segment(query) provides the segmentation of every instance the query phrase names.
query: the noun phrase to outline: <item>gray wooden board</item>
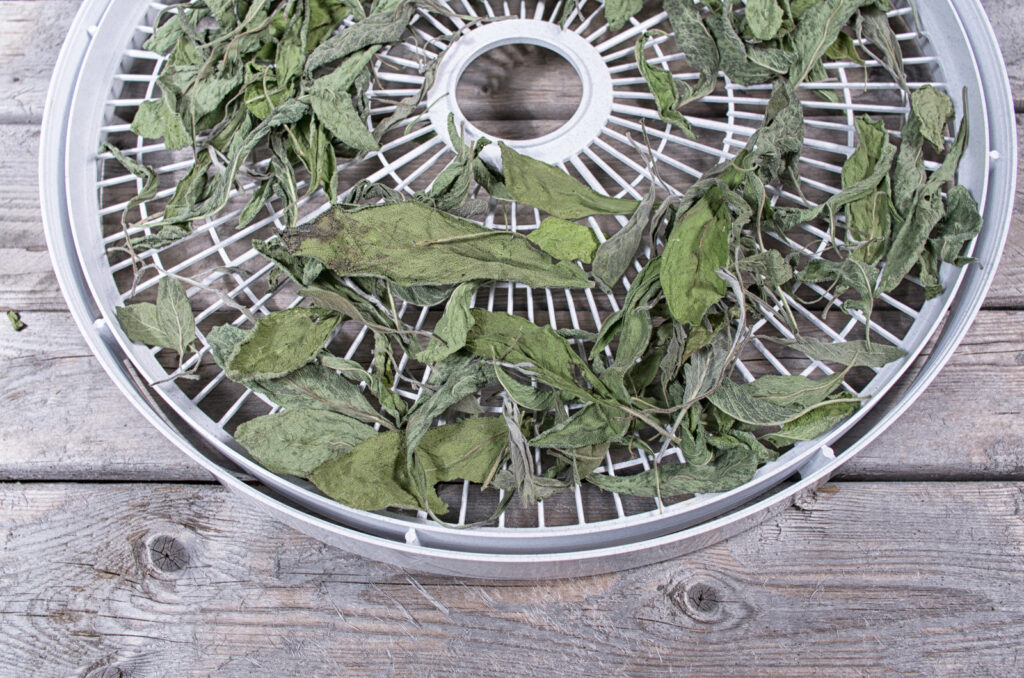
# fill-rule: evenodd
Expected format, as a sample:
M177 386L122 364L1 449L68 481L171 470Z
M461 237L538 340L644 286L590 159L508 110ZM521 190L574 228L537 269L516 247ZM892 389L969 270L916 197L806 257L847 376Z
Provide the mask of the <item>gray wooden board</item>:
M31 484L0 485L0 570L3 574L0 675L239 676L259 675L614 676L728 675L732 676L1019 675L1024 629L1024 520L1024 485L1013 483L847 483L826 487L755 530L688 557L612 575L553 582L490 583L420 575L349 556L281 526L261 513L245 510L218 486Z
M15 0L0 2L0 25L3 29L0 35L0 123L33 122L38 123L41 119L50 77L62 43L80 3L69 0L56 0L36 1Z
M38 129L49 73L78 2L0 1L0 305L21 308L30 327L19 335L0 327L0 441L0 478L31 482L0 484L0 675L311 675L552 675L886 675L1020 675L1024 605L1021 599L1024 485L1005 480L1024 478L1024 303L1024 221L1019 214L986 306L957 354L922 398L883 436L843 469L840 481L746 534L682 559L615 575L554 583L485 584L412 575L332 549L245 508L217 485L165 483L207 481L208 475L160 437L120 394L90 356L59 296L42 236L35 171ZM1004 51L1019 110L1024 110L1024 23L1017 0L984 0ZM913 480L978 479L988 482L905 482ZM134 480L131 484L52 482Z

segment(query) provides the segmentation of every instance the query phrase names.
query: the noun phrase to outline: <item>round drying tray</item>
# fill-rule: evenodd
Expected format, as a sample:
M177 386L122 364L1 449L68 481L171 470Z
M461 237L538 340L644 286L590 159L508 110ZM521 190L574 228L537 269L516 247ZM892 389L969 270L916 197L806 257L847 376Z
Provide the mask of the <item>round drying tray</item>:
M270 286L270 265L248 243L284 228L274 202L245 230L234 226L245 196L176 244L142 255L150 264L202 284L187 287L199 328L198 380L166 380L175 366L164 352L128 341L113 314L133 294L130 262L107 249L124 236L119 215L141 185L98 148L106 141L157 170L161 181L155 204L170 197L191 156L132 135L129 125L140 102L153 97L162 58L142 47L164 5L123 0L85 0L69 33L55 70L43 125L40 172L45 228L57 276L76 322L109 376L154 426L238 495L304 532L344 549L416 570L495 578L559 577L604 572L649 563L700 548L747 528L834 472L904 412L950 357L982 303L1007 235L1016 178L1016 139L1011 95L1000 52L982 7L976 0L895 3L889 17L902 47L911 88L931 83L950 93L961 116L964 89L970 114L970 139L958 177L980 203L985 224L972 249L978 263L963 270L946 265L941 272L945 293L928 301L913 279L879 299L868 330L857 311L828 313L791 299L802 323L822 337L837 341L864 337L903 348L907 357L883 368L851 370L843 387L869 399L856 415L817 440L799 444L759 470L752 481L729 492L688 497L666 504L602 492L588 485L525 510L513 504L494 526L451 529L412 512L364 512L334 503L304 481L278 476L256 465L230 434L240 422L271 411L273 404L225 379L210 356L204 333L217 324L244 322L238 304L257 314L302 303L293 286ZM740 87L723 78L714 93L686 108L697 139L686 139L660 120L633 59L633 44L644 30L670 30L663 12L647 9L615 34L604 23L601 2L583 0L559 29L562 4L457 2L458 13L446 19L423 11L415 14L405 42L383 50L369 95L372 115L383 116L422 85L426 67L443 53L426 104L383 140L382 149L356 161L338 161L343 190L363 178L409 193L425 188L452 156L446 126L449 113L471 139L485 134L464 114L455 95L467 67L499 46L525 45L552 50L580 75L581 105L562 126L537 138L507 141L519 151L552 163L602 191L618 197L639 198L650 179L642 156L653 155L661 178L681 193L709 168L738 152L761 123L771 86ZM909 108L905 96L877 61L829 63L827 82L801 86L807 130L801 166L803 195L820 201L838 190L840 166L854 148L854 118L866 112L898 130ZM536 323L594 331L620 305L630 276L609 295L590 290L535 290L503 282L480 288L474 305L523 315ZM747 380L764 373L826 374L828 366L771 352L772 344L754 340L735 366ZM470 491L468 484L441 488L459 523L469 523L489 514L499 493ZM501 209L492 201L484 225L528 232L542 216L524 205ZM366 330L347 322L331 343L336 354L367 360ZM829 235L807 224L776 244L811 256ZM654 62L689 77L668 36L651 39ZM398 314L417 329L431 329L437 313L405 303ZM419 376L410 361L401 360L396 391L414 400ZM647 459L609 453L603 472L635 472ZM311 219L329 207L323 194L313 194L302 206L302 219ZM754 330L785 337L785 326L767 313ZM590 222L601 238L623 222L612 218ZM143 277L134 293L152 293L158 276ZM780 191L772 198L783 204L796 197ZM814 88L834 91L833 101L813 93Z

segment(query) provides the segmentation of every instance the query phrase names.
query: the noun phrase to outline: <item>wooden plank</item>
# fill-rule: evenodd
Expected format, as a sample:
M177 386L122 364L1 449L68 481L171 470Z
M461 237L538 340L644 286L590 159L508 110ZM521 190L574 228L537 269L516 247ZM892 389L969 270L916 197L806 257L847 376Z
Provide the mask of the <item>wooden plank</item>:
M1019 111L1024 111L1024 18L1018 0L980 0L989 17L1003 54L1016 106Z
M0 330L0 361L5 366L0 395L0 440L5 441L0 461L0 478L21 480L52 479L112 480L116 479L209 481L212 477L156 431L114 385L91 354L68 312L31 312L24 315L28 328L16 334L7 327Z
M206 480L209 476L155 431L118 391L94 359L67 313L36 312L24 315L30 327L19 334L0 328L0 358L6 367L0 398L0 439L7 443L0 459L0 478L27 480L99 479L108 480ZM860 479L975 479L1024 478L1024 311L982 311L963 344L924 396L879 439L842 470L844 477Z
M1018 312L986 311L981 313L951 359L923 395L891 427L841 470L839 477L850 479L971 479L1024 478L1024 364L1024 316Z
M0 570L5 572L0 673L15 675L117 675L291 675L298 661L309 675L412 675L478 676L510 671L515 675L642 676L701 675L760 676L819 676L823 666L835 666L834 675L1021 675L1023 616L1024 485L1013 483L847 483L827 487L766 523L725 543L673 561L606 576L550 582L480 582L407 573L327 547L243 506L218 486L33 484L0 486Z
M0 205L3 211L0 217L0 306L28 311L45 310L50 311L65 310L66 306L55 278L42 227L38 181L37 160L39 141L38 126L26 124L0 125L0 156L5 160L0 165Z
M50 78L61 46L80 3L76 0L49 0L45 2L17 0L0 2L0 23L3 39L0 43L0 123L23 122L38 123L41 119Z

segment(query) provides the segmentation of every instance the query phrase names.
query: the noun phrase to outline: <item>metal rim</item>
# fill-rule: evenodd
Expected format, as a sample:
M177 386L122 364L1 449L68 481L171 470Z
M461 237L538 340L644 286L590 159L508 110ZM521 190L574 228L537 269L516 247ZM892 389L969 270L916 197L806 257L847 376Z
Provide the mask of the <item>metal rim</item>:
M979 47L978 38L990 38L991 29L976 2L941 8L937 3L921 13L923 26L948 9L960 24L970 54L979 56L974 78L981 86L971 93L981 104L971 112L983 111L984 129L995 139L964 161L983 164L987 180L980 190L986 221L976 252L985 267L969 271L952 316L931 358L906 393L870 432L864 435L835 462L828 461L827 447L820 445L758 476L762 478L803 467L804 481L736 513L678 532L692 522L676 520L645 521L643 517L620 522L621 532L605 548L595 548L591 526L542 529L560 549L543 556L532 534L501 534L501 541L520 553L487 554L481 534L473 535L464 553L429 546L434 531L447 534L433 526L342 510L340 517L351 526L374 532L360 537L354 531L286 506L237 481L227 470L231 465L210 459L192 445L160 415L123 361L132 354L115 324L111 326L101 312L109 307L86 282L89 267L98 265L96 259L86 259L90 244L79 239L77 252L71 251L71 239L89 232L86 228L74 229L75 201L84 194L75 190L83 154L89 155L95 149L66 144L68 139L76 139L74 121L90 108L71 98L89 93L76 86L78 69L99 51L88 47L89 28L100 24L105 11L119 5L116 1L106 6L98 2L83 5L57 66L46 114L40 164L45 224L57 275L83 333L111 376L141 410L189 454L211 469L222 481L331 542L387 560L415 561L417 569L449 569L443 563L456 563L460 573L496 576L554 576L553 570L570 574L611 569L626 563L634 565L688 549L749 520L771 506L785 502L798 489L824 476L869 442L912 402L949 356L975 314L991 279L1009 224L1009 203L991 197L1013 194L1016 158L1015 129L1005 121L1012 108L1008 82L993 38ZM749 501L753 494L738 491L711 499L715 508L708 513L690 512L686 517L697 522ZM271 490L331 515L339 512L333 507L319 507L289 482L260 477ZM963 67L962 51L944 34L943 45L933 45L935 51L950 50L962 58L951 61ZM939 318L953 300L952 292L933 306ZM236 465L243 461L225 439L219 451L231 456ZM174 405L173 389L157 387L156 391ZM106 54L108 64L115 67L120 54ZM59 177L63 191L53 191L55 173ZM250 469L257 477L266 476L259 467ZM540 566L524 572L527 563Z

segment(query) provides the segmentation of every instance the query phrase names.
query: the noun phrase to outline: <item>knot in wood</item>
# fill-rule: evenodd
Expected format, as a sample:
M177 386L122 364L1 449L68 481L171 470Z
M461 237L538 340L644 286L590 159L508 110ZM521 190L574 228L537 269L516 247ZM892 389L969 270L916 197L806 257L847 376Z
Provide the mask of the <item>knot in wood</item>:
M180 571L188 565L189 557L188 551L184 544L173 536L162 534L154 536L148 540L147 546L150 562L153 568L161 572L172 573Z
M127 674L119 667L109 665L96 668L90 671L86 674L85 678L126 678Z
M722 590L714 581L701 578L683 582L670 593L669 597L673 604L694 620L703 623L715 623L720 621L726 616L724 603L725 599Z

